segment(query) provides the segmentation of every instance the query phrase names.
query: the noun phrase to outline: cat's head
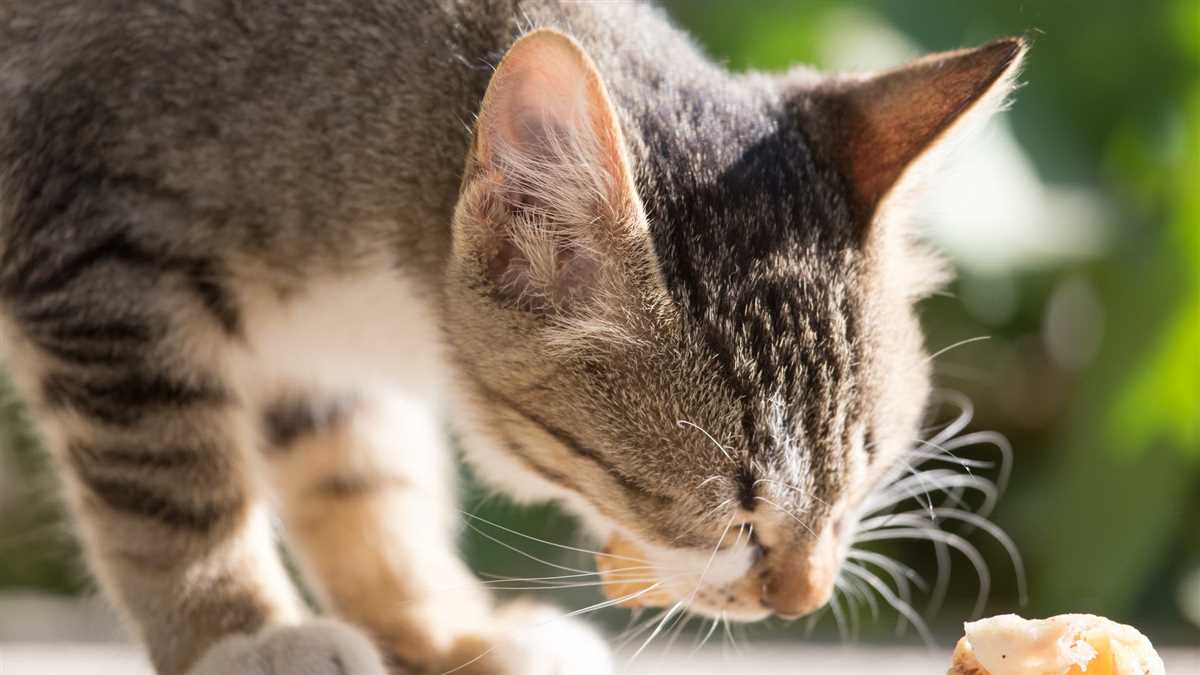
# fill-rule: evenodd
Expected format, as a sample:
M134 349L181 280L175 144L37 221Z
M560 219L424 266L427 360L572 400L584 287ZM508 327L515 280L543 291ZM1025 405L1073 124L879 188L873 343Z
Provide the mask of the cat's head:
M481 473L521 499L557 498L572 508L600 535L633 540L642 554L614 558L632 574L660 584L654 590L703 613L745 619L810 613L829 599L863 500L913 445L929 390L929 365L912 304L942 279L941 268L888 216L899 193L928 154L969 121L990 115L1007 93L1025 45L1017 39L924 59L901 69L869 76L825 77L801 70L778 76L711 76L700 83L641 88L662 100L615 105L600 71L576 41L542 29L519 39L497 68L481 107L455 216L446 303L448 338L462 378L462 442Z

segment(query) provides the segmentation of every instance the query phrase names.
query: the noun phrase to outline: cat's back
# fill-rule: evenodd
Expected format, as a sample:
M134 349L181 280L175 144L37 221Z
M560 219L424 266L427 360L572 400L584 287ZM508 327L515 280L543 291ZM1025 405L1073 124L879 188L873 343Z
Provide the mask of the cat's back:
M0 245L5 253L33 258L55 254L63 241L87 239L77 228L97 229L96 222L81 223L73 209L95 209L89 198L99 194L112 205L133 204L137 215L117 214L124 227L140 229L170 248L242 252L271 267L300 271L318 263L352 258L385 243L398 255L435 271L448 240L447 229L474 118L492 70L516 36L536 26L550 26L572 33L593 53L617 100L633 118L666 119L660 111L673 106L671 77L707 72L710 67L682 34L669 27L658 11L640 3L601 4L506 0L195 0L176 2L137 0L44 0L31 3L0 3Z
M314 250L328 256L355 246L349 223L422 222L450 214L469 135L469 124L491 71L486 59L509 30L501 16L486 25L475 22L483 16L445 1L195 0L188 2L137 2L126 0L49 1L0 4L0 205L0 226L6 249L49 229L77 227L69 208L103 192L117 202L158 203L163 217L141 226L191 247L255 249L298 265Z

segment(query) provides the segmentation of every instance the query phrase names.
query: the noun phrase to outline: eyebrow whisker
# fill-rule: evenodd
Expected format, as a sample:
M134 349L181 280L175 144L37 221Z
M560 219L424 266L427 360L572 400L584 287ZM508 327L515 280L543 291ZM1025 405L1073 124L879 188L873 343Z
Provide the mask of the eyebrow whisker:
M706 437L717 447L730 463L736 463L729 452L729 448L719 442L707 431L698 425L690 421L680 419L676 423L679 428L691 427L703 434Z

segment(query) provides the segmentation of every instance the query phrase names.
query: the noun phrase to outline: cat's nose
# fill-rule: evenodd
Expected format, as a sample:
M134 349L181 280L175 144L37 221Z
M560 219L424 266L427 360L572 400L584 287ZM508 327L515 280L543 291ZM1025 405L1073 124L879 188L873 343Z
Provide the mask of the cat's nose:
M826 604L831 597L834 589L835 572L833 564L815 563L811 561L800 565L790 565L773 571L765 589L764 604L778 616L785 619L795 619L813 612Z
M778 549L770 551L774 559L769 560L769 575L763 590L763 603L782 619L793 619L808 614L825 605L833 594L837 572L837 559L835 548L830 541L822 541L807 550L787 552Z

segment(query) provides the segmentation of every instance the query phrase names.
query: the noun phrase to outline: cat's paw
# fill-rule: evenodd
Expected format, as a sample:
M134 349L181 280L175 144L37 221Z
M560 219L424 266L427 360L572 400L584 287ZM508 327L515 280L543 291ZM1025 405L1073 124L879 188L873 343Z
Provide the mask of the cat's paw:
M486 635L465 637L456 644L451 661L457 675L611 675L614 671L612 656L603 639L590 627L552 607L518 600L502 608L495 614Z
M388 675L378 652L368 639L355 629L343 623L332 620L315 620L298 626L284 626L268 628L254 636L239 635L228 637L216 645L189 671L188 675Z

